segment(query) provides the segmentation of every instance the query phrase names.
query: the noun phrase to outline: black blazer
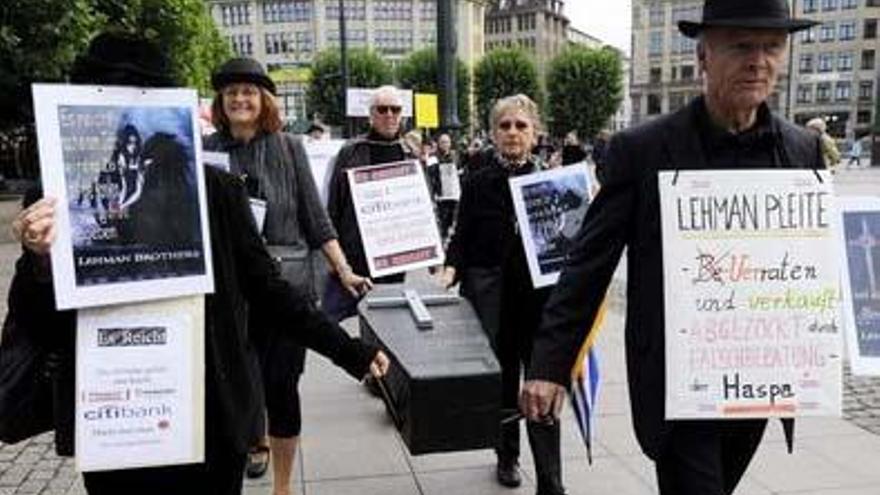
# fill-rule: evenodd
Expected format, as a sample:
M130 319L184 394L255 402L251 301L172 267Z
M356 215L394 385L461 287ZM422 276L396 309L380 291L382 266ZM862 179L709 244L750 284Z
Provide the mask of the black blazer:
M247 311L271 312L279 332L328 357L354 377L360 380L367 371L375 349L349 336L314 306L309 298L292 287L280 277L279 269L267 252L256 228L242 181L228 174L206 166L205 170L215 287L215 292L206 296L205 345L206 377L206 450L216 452L220 449L243 454L262 435L263 391L257 357L250 332L265 331L259 328L247 328ZM55 312L51 278L43 261L26 251L17 263L10 296L10 315L27 328L37 343L47 349L58 363L54 376L56 387L54 408L56 450L62 455L73 455L75 320L75 311Z
M657 171L664 170L708 168L701 141L698 123L703 103L699 97L682 110L616 134L608 145L605 181L589 210L561 277L545 308L541 328L536 336L532 362L528 378L547 380L565 385L569 383L571 370L580 347L603 299L624 247L628 249L627 311L625 329L626 358L630 399L636 435L644 452L653 459L659 452L672 423L665 420L664 305L660 211ZM818 137L772 115L771 128L776 137L774 163L766 165L824 169Z

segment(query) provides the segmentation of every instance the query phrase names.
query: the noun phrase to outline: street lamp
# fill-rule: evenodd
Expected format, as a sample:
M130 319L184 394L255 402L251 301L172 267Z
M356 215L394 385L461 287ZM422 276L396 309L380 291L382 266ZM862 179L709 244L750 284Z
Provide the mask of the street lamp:
M456 55L456 38L454 29L455 23L455 0L438 0L437 5L437 44L439 68L438 79L438 85L440 89L440 100L442 105L441 118L441 128L454 134L461 125L459 120L457 104Z
M345 10L345 4L344 0L338 0L339 14L339 30L340 52L341 88L341 102L342 114L344 123L343 128L343 137L347 138L351 137L351 124L347 114L347 92L349 85L349 78L347 60L347 44Z

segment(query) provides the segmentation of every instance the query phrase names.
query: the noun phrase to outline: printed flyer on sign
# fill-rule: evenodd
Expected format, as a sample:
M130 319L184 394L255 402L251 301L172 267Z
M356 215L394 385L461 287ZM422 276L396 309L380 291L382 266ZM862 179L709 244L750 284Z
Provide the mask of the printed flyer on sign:
M591 200L591 188L588 170L581 164L511 178L510 183L514 206L534 288L539 288L555 284L563 267L568 250L582 223Z
M731 170L660 172L659 183L662 221L666 343L666 418L671 419L788 417L841 415L842 343L838 259L836 245L838 219L829 172L808 170Z
M880 376L880 197L839 197L838 202L841 218L841 256L844 308L844 320L849 361L854 375Z
M378 277L441 264L444 260L444 254L432 203L422 168L416 160L351 169L347 171L356 215L371 277Z
M194 296L171 300L80 310L77 317L76 408L76 463L79 471L94 471L203 462L204 456L204 296Z
M200 141L197 124L197 100L195 90L49 85L33 85L34 100L44 194L57 198L57 239L51 251L57 307L67 309L213 292L213 283L204 184Z

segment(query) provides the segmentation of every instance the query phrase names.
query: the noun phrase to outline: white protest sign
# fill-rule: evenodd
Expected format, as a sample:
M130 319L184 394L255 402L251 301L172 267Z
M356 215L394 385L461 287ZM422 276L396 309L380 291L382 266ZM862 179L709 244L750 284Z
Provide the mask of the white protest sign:
M838 202L841 219L841 238L839 242L842 273L844 321L848 355L853 374L880 376L880 197L839 197Z
M412 160L347 170L355 211L371 277L378 277L405 272L410 270L442 264L444 260L444 253L432 203L423 171L418 161Z
M154 302L80 310L77 315L76 396L75 437L77 470L97 471L204 462L204 384L205 374L204 351L204 296L195 296Z
M800 170L709 170L659 173L662 224L666 343L666 418L671 419L784 417L841 415L842 352L838 260L835 247L837 219L830 176L826 171Z
M33 90L42 182L46 195L56 198L57 239L51 249L53 282L58 310L157 299L214 292L201 141L198 124L197 92L189 89L157 89L44 84L34 84Z
M326 206L328 198L328 192L331 173L330 166L334 163L335 159L343 145L345 144L345 140L319 140L305 139L303 142L308 158L311 171L322 202Z
M369 107L370 100L376 88L348 88L346 95L346 104L347 116L352 117L370 117ZM397 93L401 102L402 108L401 117L413 117L413 90L398 89Z
M580 228L591 200L591 182L586 167L582 164L518 176L510 179L510 187L520 233L526 254L533 286L539 288L555 284L564 265L569 248Z
M230 162L229 153L223 152L217 152L203 151L202 156L203 164L209 166L213 167L228 173L230 172Z
M440 193L438 199L456 201L460 200L461 191L460 180L456 164L451 162L445 162L437 164L440 181Z

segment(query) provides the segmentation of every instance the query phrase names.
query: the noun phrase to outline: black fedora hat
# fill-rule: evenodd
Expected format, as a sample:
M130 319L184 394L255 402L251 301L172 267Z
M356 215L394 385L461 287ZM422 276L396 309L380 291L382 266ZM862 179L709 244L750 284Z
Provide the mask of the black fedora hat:
M70 75L71 82L78 83L124 85L156 87L168 87L176 85L172 76L171 63L166 53L155 43L137 35L121 32L108 31L100 34L92 39L86 52L75 59Z
M696 38L705 28L714 27L724 27L766 29L781 29L790 32L794 32L812 27L821 23L807 19L799 19L791 17L791 9L787 0L705 0L701 22L687 21L679 21L678 26L681 33L690 38Z
M268 76L262 65L257 61L250 58L243 57L231 59L222 65L212 76L212 85L215 91L220 91L224 86L235 83L251 83L262 87L271 92L273 95L277 93L276 85Z

